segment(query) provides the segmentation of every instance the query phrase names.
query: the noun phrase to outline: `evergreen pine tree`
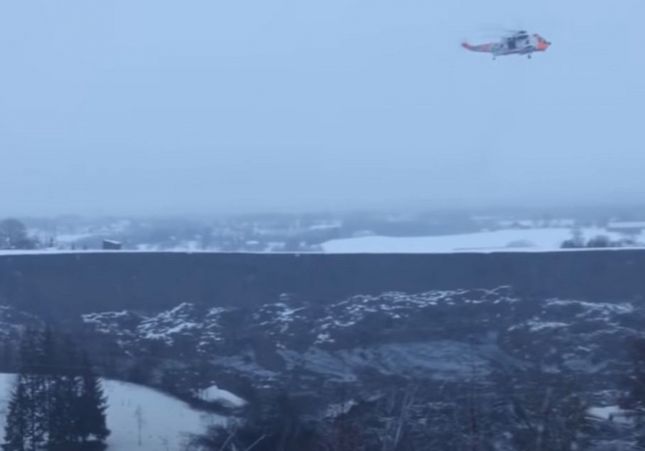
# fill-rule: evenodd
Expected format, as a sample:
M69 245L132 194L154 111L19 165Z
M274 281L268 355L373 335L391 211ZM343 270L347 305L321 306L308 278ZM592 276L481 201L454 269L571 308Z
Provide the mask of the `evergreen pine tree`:
M51 402L49 406L49 437L48 444L50 450L67 450L72 449L72 445L80 442L80 436L76 430L78 421L75 408L80 392L80 385L78 355L76 348L69 339L54 342L55 349L55 360L50 377L50 394Z
M87 356L79 357L79 353L71 340L62 340L47 328L44 332L29 330L25 332L20 348L21 366L9 406L5 430L5 451L40 451L46 449L52 451L98 450L105 448L105 440L109 433L106 424L106 412L107 403L99 378L93 371Z
M91 439L100 443L104 442L110 432L106 425L106 418L107 400L104 394L100 379L94 372L86 355L84 355L81 364L81 390L77 408L78 422L78 427L77 431L80 436L82 441L86 442Z
M26 451L25 437L27 432L27 420L26 401L24 385L18 380L12 394L8 409L7 419L5 427L5 444L2 448L6 451Z
M20 350L21 366L17 382L24 395L23 399L25 422L25 434L23 439L26 451L37 451L42 448L45 443L47 431L45 397L46 392L45 381L42 364L43 354L39 332L35 330L27 330L23 339Z
M42 354L41 359L38 363L44 378L44 382L43 407L46 413L45 426L48 438L48 443L51 444L53 431L57 420L54 410L57 398L57 389L61 376L61 370L59 362L59 347L53 332L48 326L42 333L40 338L42 350Z

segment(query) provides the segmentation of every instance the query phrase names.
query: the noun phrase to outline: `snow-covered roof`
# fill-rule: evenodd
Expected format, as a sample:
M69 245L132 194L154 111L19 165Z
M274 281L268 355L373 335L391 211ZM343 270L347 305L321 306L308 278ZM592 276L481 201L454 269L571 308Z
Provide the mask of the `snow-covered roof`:
M209 402L215 402L228 407L241 407L247 404L245 400L226 390L219 388L216 384L200 391L199 396L202 400Z

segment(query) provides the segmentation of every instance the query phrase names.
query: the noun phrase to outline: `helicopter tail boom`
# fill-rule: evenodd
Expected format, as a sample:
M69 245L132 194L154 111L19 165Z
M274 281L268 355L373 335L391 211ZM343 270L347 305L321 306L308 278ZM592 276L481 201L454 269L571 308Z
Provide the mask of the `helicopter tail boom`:
M494 44L490 43L477 45L472 45L466 42L464 42L461 46L470 51L476 52L489 53L493 53L493 48Z

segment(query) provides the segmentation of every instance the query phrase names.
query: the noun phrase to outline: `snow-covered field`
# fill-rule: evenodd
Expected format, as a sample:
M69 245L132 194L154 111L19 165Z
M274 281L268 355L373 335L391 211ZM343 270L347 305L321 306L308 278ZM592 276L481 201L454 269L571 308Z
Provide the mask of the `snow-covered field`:
M397 237L369 236L328 241L322 244L323 251L327 253L429 253L495 251L540 251L559 250L563 241L572 238L572 228L506 229L474 233L437 236L411 237ZM607 236L613 240L618 240L622 238L621 234L614 232L609 232L601 228L589 228L580 230L585 240L601 235Z
M191 448L185 448L186 439L192 434L203 433L207 426L214 424L225 424L226 418L218 415L197 411L181 401L144 386L128 383L108 380L103 383L108 400L107 424L112 433L108 438L108 450L121 451L178 451ZM13 384L14 376L9 374L0 374L0 437L3 437L7 404ZM141 424L141 445L139 445L139 424Z
M563 242L573 238L573 227L534 227L532 228L511 228L462 234L404 237L365 235L327 241L311 250L312 253L443 253L468 252L529 252L560 251ZM94 249L84 250L62 249L10 250L0 250L0 255L42 255L65 254L130 253L217 253L221 251L209 249L198 249L196 242L187 242L173 248L163 249L152 246L141 246L137 249L113 250L102 250ZM604 236L615 242L627 239L635 241L635 246L621 247L616 249L645 248L645 232L635 235L628 232L620 233L620 227L608 229L596 227L579 229L581 239L585 242L595 237ZM262 251L241 250L230 253L255 254L278 253L293 253L282 251ZM574 248L567 251L593 250L595 248Z

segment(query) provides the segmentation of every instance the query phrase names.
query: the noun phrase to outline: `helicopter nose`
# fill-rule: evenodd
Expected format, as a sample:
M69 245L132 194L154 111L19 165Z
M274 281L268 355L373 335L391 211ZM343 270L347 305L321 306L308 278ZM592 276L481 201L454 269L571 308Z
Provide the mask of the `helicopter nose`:
M552 45L550 41L547 40L542 38L543 39L540 39L537 46L538 48L538 50L544 51L546 50Z

